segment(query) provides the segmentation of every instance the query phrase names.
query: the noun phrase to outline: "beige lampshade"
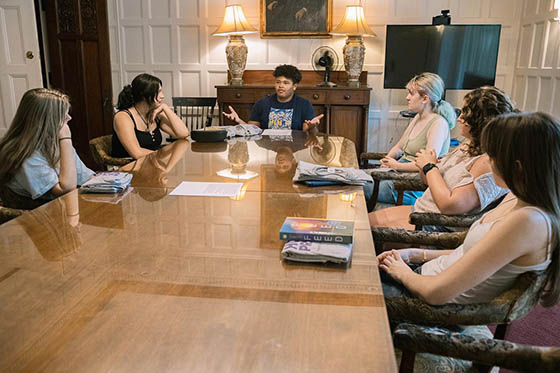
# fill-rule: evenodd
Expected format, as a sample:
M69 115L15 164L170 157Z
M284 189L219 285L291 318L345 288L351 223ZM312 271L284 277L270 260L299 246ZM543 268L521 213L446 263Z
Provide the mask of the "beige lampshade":
M225 15L221 25L217 29L212 35L218 36L234 34L247 34L257 32L257 31L246 19L243 12L241 5L232 5L226 6L225 11Z
M350 35L373 36L377 36L369 27L365 20L364 11L363 7L358 5L350 5L346 7L346 11L344 16L341 22L335 29L332 34Z

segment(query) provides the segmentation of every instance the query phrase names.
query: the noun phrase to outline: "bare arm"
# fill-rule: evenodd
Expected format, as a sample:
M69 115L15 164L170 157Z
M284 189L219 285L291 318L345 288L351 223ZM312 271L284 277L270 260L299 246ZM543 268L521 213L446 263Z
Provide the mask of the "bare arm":
M437 118L430 128L427 134L427 140L426 149L433 149L436 155L440 154L444 144L446 140L450 135L448 123L442 118Z
M159 108L156 110L155 114L161 121L161 126L162 130L171 136L175 138L185 138L189 136L189 132L184 122L165 104L161 104Z
M511 213L503 220L496 223L489 232L460 259L444 271L434 276L423 276L406 269L396 260L390 258L381 267L406 286L410 291L430 304L443 304L484 281L501 268L519 258L530 258L533 265L543 261L541 257L547 241L547 223L543 215L536 211L525 209L521 209ZM544 248L536 251L535 248Z
M382 159L381 162L382 167L386 167L401 171L410 172L417 172L418 170L416 166L412 163L409 162L405 163L399 162L396 160L404 154L402 149L404 142L405 137L408 135L417 119L416 116L410 123L399 140L391 149L387 154L387 156Z
M119 139L123 146L127 151L129 155L135 159L140 158L152 152L151 150L140 147L134 131L134 125L131 119L127 114L123 112L118 112L115 116L113 125Z
M58 176L59 182L49 191L54 195L59 196L68 192L76 188L77 184L77 174L74 154L72 146L71 133L67 124L64 124L59 133L60 141L59 139L60 155L60 171Z
M249 124L256 125L260 127L260 122L254 121L246 121L242 120L233 108L232 106L228 106L230 113L222 112L223 115L227 118L233 121L238 124Z
M407 263L417 264L421 264L436 258L440 256L450 254L454 250L432 250L416 248L411 248L409 249L391 250L383 252L377 256L378 263L383 263L384 259L391 255L395 255L395 251L397 251L401 258Z
M438 169L433 168L425 175L426 183L430 189L434 201L441 213L448 214L463 214L468 212L480 205L479 197L473 182L462 186L451 189L446 183ZM470 172L474 179L483 174L491 171L487 156L485 155L477 160L473 165ZM435 156L432 152L431 157L427 162L428 155L426 150L419 152L416 162L419 168L428 163L435 163Z

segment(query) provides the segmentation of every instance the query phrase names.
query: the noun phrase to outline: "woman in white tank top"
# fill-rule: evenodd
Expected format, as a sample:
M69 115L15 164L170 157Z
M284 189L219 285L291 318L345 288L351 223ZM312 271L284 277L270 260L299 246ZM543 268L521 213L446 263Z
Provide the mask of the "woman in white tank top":
M547 284L541 295L541 303L547 307L558 303L560 292L560 271L558 238L560 215L560 123L548 114L540 113L524 113L500 116L491 121L484 130L482 137L482 146L489 156L495 181L500 186L511 190L502 203L484 216L471 227L463 244L455 250L429 250L415 249L393 250L378 255L379 265L396 283L384 282L383 287L386 301L390 302L393 295L408 294L419 297L430 304L487 302L511 287L517 276L527 271L546 270ZM413 272L407 263L422 264L420 273Z

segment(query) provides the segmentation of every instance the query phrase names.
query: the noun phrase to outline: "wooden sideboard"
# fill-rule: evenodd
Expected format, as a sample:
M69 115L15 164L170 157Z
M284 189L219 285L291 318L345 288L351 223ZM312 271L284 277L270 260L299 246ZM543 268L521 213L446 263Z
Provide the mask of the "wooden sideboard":
M352 88L345 86L343 80L344 72L334 72L331 78L338 86L333 88L319 87L315 85L321 81L321 77L313 71L302 71L303 78L301 83L297 86L296 94L309 100L313 105L316 115L325 114L319 127L319 131L333 135L346 137L355 143L357 154L367 150L367 123L371 89L366 86L367 72L363 72L361 77L362 87L358 88ZM274 93L274 78L271 71L255 70L247 70L244 74L244 86L216 85L218 102L220 113L227 110L228 106L232 106L243 120L248 120L253 104L261 98ZM232 122L220 114L220 125L232 125Z

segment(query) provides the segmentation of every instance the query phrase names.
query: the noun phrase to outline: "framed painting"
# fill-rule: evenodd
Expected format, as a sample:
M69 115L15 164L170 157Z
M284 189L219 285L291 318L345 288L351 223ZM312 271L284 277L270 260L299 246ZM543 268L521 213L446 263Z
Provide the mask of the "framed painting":
M332 27L332 0L260 0L261 13L260 20L260 32L262 38L331 38L330 32Z

